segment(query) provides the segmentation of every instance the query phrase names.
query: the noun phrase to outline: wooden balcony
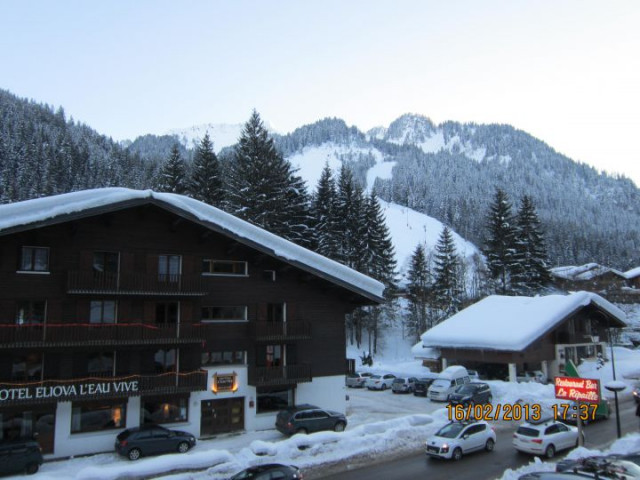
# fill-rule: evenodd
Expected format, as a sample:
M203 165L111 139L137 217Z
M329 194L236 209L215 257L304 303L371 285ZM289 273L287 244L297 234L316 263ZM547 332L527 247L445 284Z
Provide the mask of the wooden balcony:
M181 296L203 296L207 294L202 275L166 275L135 273L121 273L117 274L107 273L98 273L91 271L68 271L67 293L74 294L136 295Z
M3 406L13 405L38 404L60 401L87 400L95 400L145 395L164 395L184 393L206 390L208 376L206 371L202 370L180 373L173 372L153 375L139 375L135 374L123 376L101 375L93 375L89 377L60 380L49 380L37 381L31 380L4 382L0 383L0 392Z
M289 385L299 383L312 382L311 367L309 364L300 364L298 365L277 366L265 367L250 367L248 381L249 385L256 386L266 386Z
M191 324L169 325L157 325L140 323L97 324L85 323L67 323L63 324L36 324L26 325L0 324L0 349L73 346L142 345L169 344L191 344L200 342L204 339L202 330Z
M258 342L274 342L300 340L309 340L312 338L311 331L311 322L300 320L295 321L279 322L273 322L259 321L251 323L251 333L254 340Z

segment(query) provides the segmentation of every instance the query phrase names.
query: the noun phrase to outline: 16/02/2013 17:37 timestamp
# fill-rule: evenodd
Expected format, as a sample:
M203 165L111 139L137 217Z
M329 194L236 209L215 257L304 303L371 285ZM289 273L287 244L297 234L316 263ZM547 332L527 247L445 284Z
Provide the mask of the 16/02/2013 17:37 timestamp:
M465 405L461 404L454 405L450 404L446 407L449 420L454 421L483 420L488 421L540 421L542 418L542 406L536 403L530 404L501 404L469 404ZM554 420L566 420L572 417L577 417L584 421L594 420L596 414L597 404L582 404L562 403L551 405L551 412Z

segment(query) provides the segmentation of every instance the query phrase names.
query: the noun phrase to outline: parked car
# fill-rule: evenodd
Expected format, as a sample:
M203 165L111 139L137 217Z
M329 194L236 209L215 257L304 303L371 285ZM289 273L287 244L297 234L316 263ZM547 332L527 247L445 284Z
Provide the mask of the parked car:
M557 451L576 447L578 444L578 428L550 419L542 419L539 421L526 422L519 426L513 436L513 446L519 451L536 455L543 455L548 458L554 457Z
M449 366L440 373L436 379L430 386L428 390L428 396L430 400L437 401L447 401L450 395L455 391L456 387L471 382L466 368L461 366Z
M581 458L570 460L567 459L559 461L556 465L556 472L593 473L598 474L599 478L611 478L606 475L615 474L621 476L612 478L629 478L640 479L640 467L635 463L625 459L624 456L614 455L609 456L594 456Z
M516 378L517 382L521 383L522 382L535 382L544 384L548 383L548 379L541 370L536 370L534 371L526 371L522 373L517 375Z
M367 378L368 378L373 374L366 372L357 372L351 373L346 375L345 381L345 385L350 388L355 388L364 387L364 384Z
M265 464L256 466L250 467L234 475L230 480L302 480L303 476L298 467L292 465L274 464Z
M16 440L0 443L0 475L17 474L25 472L28 474L35 474L43 462L40 445L34 440Z
M449 402L454 405L459 404L465 405L483 404L492 402L492 393L489 384L482 382L472 382L458 386L455 390L449 397Z
M370 390L385 390L391 387L393 381L396 377L392 374L385 374L381 375L373 375L365 381L365 387Z
M425 444L425 452L428 457L437 458L452 459L456 461L461 459L463 455L480 450L493 451L496 440L496 435L494 430L486 421L478 421L476 422L450 422L443 427L432 437L427 440Z
M347 420L344 414L337 412L323 409L313 405L303 404L282 410L277 414L275 426L277 430L284 434L289 435L297 433L309 433L326 430L333 430L337 432L344 431L347 425Z
M430 374L433 376L427 377L421 377L417 379L414 383L414 389L413 393L417 396L422 396L426 397L428 389L432 382L437 378L437 374Z
M196 439L194 435L187 432L167 429L157 425L143 425L143 426L127 429L120 433L116 438L115 447L116 452L129 458L129 460L136 460L143 456L176 452L181 453L185 453L196 445Z
M392 382L391 388L393 393L412 393L414 390L415 383L417 379L414 377L405 378L403 377L396 377Z

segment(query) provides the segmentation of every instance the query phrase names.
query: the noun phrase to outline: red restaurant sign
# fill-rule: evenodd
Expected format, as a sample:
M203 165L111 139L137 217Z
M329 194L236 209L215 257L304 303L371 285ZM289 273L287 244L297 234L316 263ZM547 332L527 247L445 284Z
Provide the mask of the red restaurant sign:
M587 379L572 377L555 377L555 398L571 400L578 402L596 403L600 402L599 394L600 390L599 385L599 380L595 379Z

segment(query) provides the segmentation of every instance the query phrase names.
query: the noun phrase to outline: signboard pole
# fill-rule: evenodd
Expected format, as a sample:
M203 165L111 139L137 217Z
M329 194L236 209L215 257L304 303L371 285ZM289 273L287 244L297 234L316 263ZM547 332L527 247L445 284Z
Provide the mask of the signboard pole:
M581 413L582 411L580 407L581 407L582 402L578 401L577 404L576 418L578 431L578 445L580 446L584 446L583 426L583 422L581 418Z

